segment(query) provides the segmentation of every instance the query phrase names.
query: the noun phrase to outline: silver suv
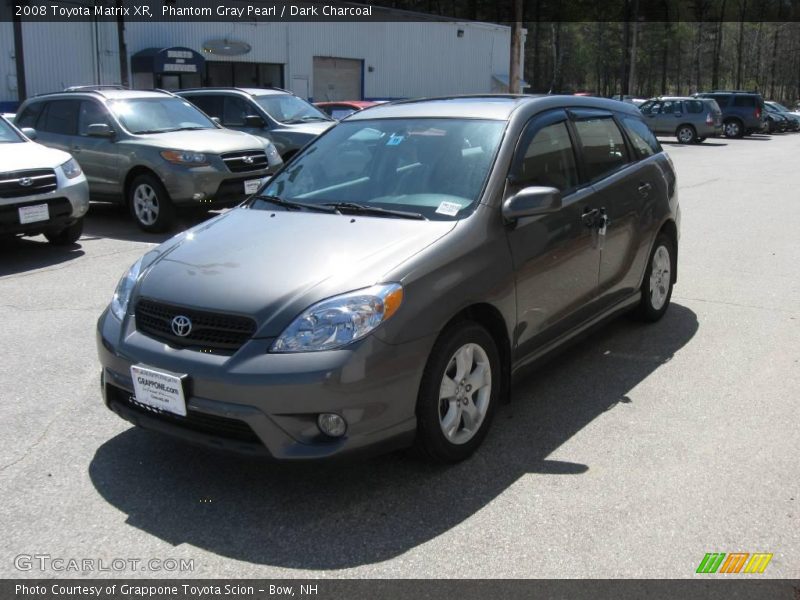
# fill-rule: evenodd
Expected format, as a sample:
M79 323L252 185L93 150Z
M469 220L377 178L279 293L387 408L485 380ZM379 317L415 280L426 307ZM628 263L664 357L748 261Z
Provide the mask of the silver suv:
M89 207L89 195L87 182L77 162L67 153L45 147L32 141L35 136L35 130L20 131L0 115L0 238L43 234L51 244L68 245L74 243L82 235L83 219Z
M709 137L719 137L723 134L722 119L722 113L716 101L710 98L674 97L658 97L647 101L639 107L649 128L655 133L661 135L674 135L680 143L687 144L703 142Z
M253 134L272 141L283 159L287 161L300 149L337 122L308 102L283 89L277 88L204 88L192 90L184 90L176 93L194 104L210 116L216 119L225 127Z
M34 97L24 102L17 114L17 126L35 128L42 144L72 153L79 162L88 180L93 199L126 203L138 225L147 232L165 231L174 223L176 207L199 207L205 209L236 204L257 190L266 176L276 171L283 162L274 146L266 140L221 127L188 102L168 92L91 88L72 88L64 92Z

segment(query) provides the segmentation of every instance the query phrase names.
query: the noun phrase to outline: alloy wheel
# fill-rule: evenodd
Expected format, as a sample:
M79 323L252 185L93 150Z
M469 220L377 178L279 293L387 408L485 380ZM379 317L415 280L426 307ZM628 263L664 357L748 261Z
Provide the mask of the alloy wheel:
M663 246L659 246L656 250L653 256L652 263L649 286L649 290L652 308L658 311L663 307L669 293L671 278L671 264L670 255L668 249Z
M467 443L478 432L488 410L491 397L492 381L491 365L486 351L477 343L467 343L459 348L449 360L441 382L439 396L439 421L442 431L449 442L458 445Z
M156 192L150 184L142 183L135 188L133 196L133 206L136 217L143 225L150 226L156 222L159 212L159 200Z

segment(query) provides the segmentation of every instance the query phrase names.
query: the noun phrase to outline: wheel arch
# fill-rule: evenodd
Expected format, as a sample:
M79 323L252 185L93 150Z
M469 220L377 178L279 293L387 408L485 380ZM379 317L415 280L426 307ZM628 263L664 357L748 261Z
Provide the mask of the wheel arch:
M125 177L123 185L123 196L125 205L130 206L130 195L129 193L131 184L135 178L141 175L151 175L159 181L166 191L166 187L163 181L156 171L144 165L136 165L128 171Z

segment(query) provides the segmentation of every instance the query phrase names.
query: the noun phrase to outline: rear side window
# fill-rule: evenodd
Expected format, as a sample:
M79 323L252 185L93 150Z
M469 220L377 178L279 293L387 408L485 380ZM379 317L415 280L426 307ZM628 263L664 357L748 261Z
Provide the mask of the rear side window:
M39 129L45 132L64 135L76 135L77 131L78 115L80 102L76 100L55 100L48 103L48 107L39 124Z
M45 104L42 102L36 102L26 107L20 116L16 118L16 125L21 128L24 127L28 127L35 128L39 117Z
M634 117L626 117L622 118L622 124L632 143L635 152L638 158L645 158L661 151L661 148L655 136L645 123Z
M609 117L576 120L575 125L583 150L583 154L589 180L595 180L601 178L613 172L627 163L626 150L622 134L613 119Z
M734 97L734 106L741 107L752 108L756 106L756 101L754 96L742 95L738 95Z
M577 186L578 182L578 177L574 153L566 123L564 121L546 126L536 133L526 149L519 168L519 172L514 174L515 184L521 187L536 186L543 186L554 187L560 190L567 190Z
M721 108L727 106L730 99L730 94L716 94L708 96L716 101Z
M688 113L697 114L704 112L703 102L699 100L689 100L684 102L684 104Z

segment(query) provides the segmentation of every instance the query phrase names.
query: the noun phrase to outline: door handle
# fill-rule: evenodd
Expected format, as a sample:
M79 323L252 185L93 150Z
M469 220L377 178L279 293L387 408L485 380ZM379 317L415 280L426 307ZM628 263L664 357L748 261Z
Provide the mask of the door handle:
M71 148L71 152L74 153L79 153L81 152L81 148L78 146L72 146Z
M593 228L597 226L598 219L601 213L599 209L596 208L592 209L586 208L581 216L581 221L584 226L588 228Z
M641 183L638 188L638 191L642 196L646 197L649 193L652 188L652 184L645 182Z

